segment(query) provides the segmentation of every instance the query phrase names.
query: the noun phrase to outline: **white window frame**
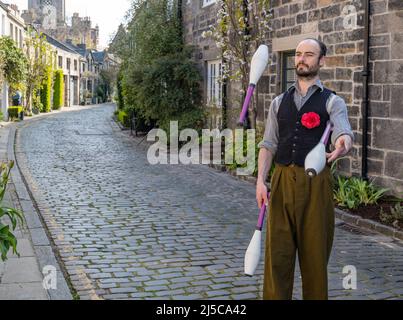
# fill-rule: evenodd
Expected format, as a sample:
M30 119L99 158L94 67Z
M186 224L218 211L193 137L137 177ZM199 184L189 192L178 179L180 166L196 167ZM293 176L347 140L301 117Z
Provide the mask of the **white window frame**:
M222 107L222 102L223 86L217 81L222 74L222 60L212 60L207 62L207 105L214 105L218 107Z
M203 6L203 8L213 4L216 3L216 0L203 0L202 8Z

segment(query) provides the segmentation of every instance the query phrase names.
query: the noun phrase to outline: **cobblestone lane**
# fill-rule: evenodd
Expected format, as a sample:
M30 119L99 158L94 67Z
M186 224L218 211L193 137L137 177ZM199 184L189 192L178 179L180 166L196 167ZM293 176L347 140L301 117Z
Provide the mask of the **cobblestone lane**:
M243 261L245 250L253 233L257 215L253 183L244 182L205 166L162 165L152 166L147 162L145 145L121 131L112 120L114 105L102 105L90 109L58 114L27 123L17 132L16 154L19 165L29 185L74 287L82 299L261 299L263 263L256 277L248 278L243 275ZM403 297L403 246L385 237L356 230L350 231L344 224L336 228L336 239L329 269L330 298L339 299L378 299ZM346 291L342 288L343 268L347 265L354 265L358 272L357 290ZM295 297L300 298L300 277L296 274Z

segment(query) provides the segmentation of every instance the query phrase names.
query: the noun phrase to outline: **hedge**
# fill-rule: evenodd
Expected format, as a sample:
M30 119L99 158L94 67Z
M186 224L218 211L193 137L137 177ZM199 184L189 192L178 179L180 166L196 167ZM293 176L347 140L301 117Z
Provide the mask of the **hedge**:
M63 71L61 70L56 70L55 73L54 77L53 92L53 109L56 110L60 109L64 104L63 98L64 94L64 84Z
M51 111L51 98L52 82L52 78L51 76L52 70L49 68L46 73L46 75L45 79L42 84L42 86L40 92L42 107L41 113L42 112L46 113Z
M7 109L9 117L12 119L16 119L20 117L21 112L23 111L23 107L21 106L13 106L15 107L10 107Z
M118 121L125 127L130 127L130 121L129 116L125 111L119 110L118 117Z

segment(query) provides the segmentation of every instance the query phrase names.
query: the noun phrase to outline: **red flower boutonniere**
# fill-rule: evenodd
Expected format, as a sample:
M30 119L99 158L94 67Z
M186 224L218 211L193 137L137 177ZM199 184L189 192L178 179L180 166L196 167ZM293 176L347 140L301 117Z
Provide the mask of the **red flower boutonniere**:
M302 125L309 129L312 129L318 127L320 124L320 117L317 113L313 112L308 112L310 113L305 113L302 117L301 121Z

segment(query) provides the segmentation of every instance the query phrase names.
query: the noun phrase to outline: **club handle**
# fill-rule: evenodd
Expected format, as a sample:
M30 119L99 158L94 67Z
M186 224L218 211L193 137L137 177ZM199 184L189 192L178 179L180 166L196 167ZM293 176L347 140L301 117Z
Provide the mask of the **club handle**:
M332 125L330 121L328 121L325 131L321 139L321 142L325 145L327 145L328 141L330 137L330 133L332 129Z
M266 216L267 207L265 203L264 203L261 208L259 214L258 222L256 228L256 229L261 231L263 226L264 220L265 214ZM270 199L270 193L268 193L267 198L268 196L268 202Z
M245 120L249 105L254 92L254 90L256 86L255 84L250 84L248 88L247 94L244 102L241 114L239 120L239 125L243 125L243 124Z

